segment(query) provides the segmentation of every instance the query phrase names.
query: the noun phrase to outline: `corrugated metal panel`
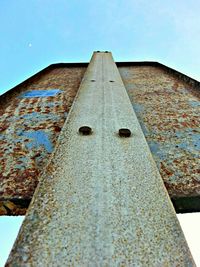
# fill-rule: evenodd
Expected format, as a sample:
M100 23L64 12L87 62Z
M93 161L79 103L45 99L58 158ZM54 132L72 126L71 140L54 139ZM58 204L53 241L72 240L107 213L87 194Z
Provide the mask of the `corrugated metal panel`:
M172 73L168 73L161 68L149 66L133 67L120 67L119 70L126 87L134 109L137 115L153 155L169 193L171 197L200 196L200 163L199 159L200 145L199 127L200 123L200 104L199 100L200 92L199 88L194 88L180 78L176 76Z

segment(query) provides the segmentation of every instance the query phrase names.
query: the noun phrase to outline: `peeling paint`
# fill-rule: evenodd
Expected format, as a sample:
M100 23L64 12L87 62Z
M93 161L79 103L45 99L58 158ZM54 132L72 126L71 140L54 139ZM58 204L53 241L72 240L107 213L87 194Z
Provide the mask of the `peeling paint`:
M6 98L0 97L1 110L0 124L0 203L13 200L28 203L31 199L38 182L39 175L48 161L67 116L86 68L87 67L71 67L53 68L35 77L29 82L21 84L8 94ZM200 164L199 153L200 148L199 127L200 123L199 88L195 88L188 81L175 76L159 67L147 66L128 66L119 68L122 78L137 116L167 189L171 197L194 197L200 195ZM21 97L28 92L49 91L57 90L54 95L42 97ZM22 214L25 210L19 211L21 204L15 204L13 210L8 214ZM0 209L0 214L7 214L4 208Z
M159 68L149 66L137 67L120 67L119 70L131 101L140 123L150 148L165 184L171 197L199 196L200 192L200 131L199 127L200 123L200 90L191 86L186 82Z
M53 150L53 145L50 140L48 135L49 134L44 131L39 130L37 131L23 132L23 136L24 136L30 139L31 140L24 145L28 148L26 149L34 149L32 148L40 149L40 146L44 146L45 150L49 153L51 153Z
M62 92L58 89L51 89L49 90L36 90L28 91L19 96L19 97L23 98L27 98L42 97L48 97L57 95L60 92Z
M3 103L0 111L2 115L0 119L0 211L0 215L24 214L25 210L23 203L28 204L32 196L37 185L40 172L43 170L53 150L61 130L79 86L83 74L85 69L74 68L73 71L67 68L63 69L53 69L28 85L24 86L20 85L18 94L13 94L7 103ZM13 204L6 205L8 202Z

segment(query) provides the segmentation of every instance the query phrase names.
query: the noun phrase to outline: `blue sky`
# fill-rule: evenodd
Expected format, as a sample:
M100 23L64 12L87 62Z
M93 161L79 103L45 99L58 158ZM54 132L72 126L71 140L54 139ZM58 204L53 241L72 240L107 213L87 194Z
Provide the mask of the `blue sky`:
M93 50L111 50L116 61L140 61L147 60L158 61L182 72L200 81L200 0L156 0L152 1L144 0L101 0L97 1L87 0L0 0L0 94L11 88L48 65L57 62L74 62L89 61ZM2 217L0 221L0 266L4 263L23 217ZM199 226L200 216L194 220L198 224L195 229L188 221L189 229L194 228L192 240L196 236L200 237ZM196 245L198 255L198 245Z
M97 50L108 50L112 51L116 61L131 61L154 60L170 66L197 79L200 79L199 57L200 45L200 2L196 0L171 0L165 1L157 0L153 1L141 0L124 1L122 0L109 1L101 0L97 1L87 0L75 0L71 1L63 0L1 0L0 7L0 34L1 38L0 47L0 72L1 76L0 83L0 93L4 92L41 69L54 62L72 62L89 61L92 51Z
M19 228L24 218L24 216L0 216L0 267L3 267L8 257L10 251L17 235Z

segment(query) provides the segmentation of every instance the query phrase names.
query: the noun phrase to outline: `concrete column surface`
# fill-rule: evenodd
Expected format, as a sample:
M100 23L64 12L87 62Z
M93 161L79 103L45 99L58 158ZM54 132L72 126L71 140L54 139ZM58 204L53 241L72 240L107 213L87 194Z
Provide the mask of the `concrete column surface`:
M69 115L60 135L56 148L46 168L43 173L12 251L7 262L7 266L92 266L156 266L160 267L175 266L195 266L173 207L151 154L136 116L132 107L119 73L110 53L102 52L95 52L93 56L82 82L80 88ZM132 131L124 130L119 136L119 129L125 129Z

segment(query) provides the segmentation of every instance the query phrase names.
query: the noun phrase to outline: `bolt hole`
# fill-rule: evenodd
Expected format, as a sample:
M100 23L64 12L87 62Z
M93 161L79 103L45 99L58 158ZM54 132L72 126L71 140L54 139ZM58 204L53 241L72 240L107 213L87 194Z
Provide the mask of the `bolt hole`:
M122 137L130 137L131 135L131 131L129 129L125 128L121 128L120 130L119 128L119 136Z
M95 82L97 80L92 79L91 82Z
M109 51L105 51L105 53L109 53Z
M92 131L91 127L87 126L83 126L79 128L79 133L83 135L89 135L93 132Z
M112 80L108 81L111 82L115 82Z

